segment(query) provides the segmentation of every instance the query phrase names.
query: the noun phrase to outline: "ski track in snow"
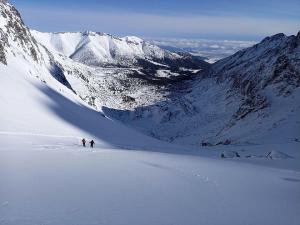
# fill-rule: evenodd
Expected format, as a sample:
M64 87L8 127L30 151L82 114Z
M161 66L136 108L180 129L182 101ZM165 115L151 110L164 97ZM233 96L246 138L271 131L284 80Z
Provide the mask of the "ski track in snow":
M201 171L188 170L183 168L178 165L174 165L173 167L165 166L167 165L159 164L154 162L144 161L140 161L142 164L159 169L168 171L171 173L175 174L180 177L190 182L195 184L195 177L197 181L198 180L199 180L204 184L214 188L216 192L216 193L220 198L221 201L222 197L218 190L219 185L217 181L209 178L209 176L206 176L201 173Z

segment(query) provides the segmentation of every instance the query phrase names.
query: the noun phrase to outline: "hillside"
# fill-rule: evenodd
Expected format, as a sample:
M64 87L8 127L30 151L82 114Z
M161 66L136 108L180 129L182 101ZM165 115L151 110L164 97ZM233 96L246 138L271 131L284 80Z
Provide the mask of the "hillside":
M17 10L4 0L0 0L0 32L1 36L0 55L0 97L1 101L0 122L0 225L31 225L36 224L59 225L93 225L97 224L116 225L163 225L168 224L205 225L249 224L280 225L284 224L297 225L299 221L299 186L300 176L298 142L267 145L223 146L194 148L170 144L145 135L109 118L95 108L104 106L104 98L111 105L118 105L124 108L134 107L140 102L147 103L141 96L149 92L149 101L156 102L154 96L158 98L171 98L162 94L167 91L171 93L180 84L181 90L178 94L178 101L190 94L202 93L197 101L208 106L207 111L221 111L224 88L230 87L230 83L223 86L216 85L214 73L209 77L195 77L197 70L176 78L169 76L157 80L157 76L149 77L138 69L135 79L129 79L134 69L92 67L48 49L37 41L23 22ZM122 79L134 85L140 92L133 104L129 97L118 103L116 96L122 97L122 90L129 92L130 88ZM110 82L121 89L113 95L100 89ZM96 144L95 148L83 148L80 142L82 138L95 140ZM288 98L293 103L298 90L295 86L292 92L281 97L285 103ZM188 108L193 102L182 108L186 115L195 115L195 108ZM99 80L103 86L97 86L97 75ZM161 113L158 109L155 114L160 118ZM288 121L294 122L294 118L289 116ZM212 100L215 93L219 97ZM219 121L224 121L220 114ZM104 109L106 113L111 109Z
M298 139L297 132L299 126L297 121L299 90L299 35L288 37L279 34L266 39L254 46L239 52L210 66L203 64L198 64L198 69L193 68L193 63L184 64L189 67L181 67L177 60L187 56L175 54L161 49L157 52L164 52L164 60L156 56L147 55L143 48L141 43L148 43L134 37L139 50L132 47L132 42L128 42L127 38L116 38L110 35L90 32L82 33L45 33L33 32L34 36L42 43L50 49L64 69L66 75L79 96L91 105L111 116L149 135L166 141L184 144L200 145L204 142L213 145L219 143L229 142L233 144L252 143L274 143L272 137L284 130L285 136L276 141L288 143ZM72 56L81 43L92 43L100 48L104 48L106 53L115 62L113 68L103 61L95 67L77 59ZM123 69L119 62L120 55L127 55L125 61L129 67ZM276 105L284 105L290 113L289 117L281 108ZM140 64L132 62L139 58L149 62ZM73 47L66 45L64 40L70 38ZM114 44L107 44L118 40L119 48ZM112 50L120 53L111 56ZM257 74L267 74L262 78ZM154 49L159 47L147 44ZM171 64L165 63L171 59ZM259 133L253 131L259 129ZM285 124L281 122L287 120Z
M44 136L72 137L77 141L85 136L93 138L99 138L99 142L111 146L132 143L136 138L140 139L143 146L149 141L158 145L160 142L132 130L105 117L87 104L78 97L64 75L63 70L50 52L42 46L38 44L31 34L28 28L24 24L20 16L14 7L10 4L1 2L1 28L2 37L5 42L3 45L3 61L0 66L1 78L1 83L0 94L2 101L2 105L0 113L1 117L1 132L3 135L8 134L17 134ZM123 133L131 134L124 141Z
M237 53L212 65L209 71L201 71L189 79L172 86L168 89L168 97L155 103L127 110L122 110L105 108L107 114L135 127L144 132L163 140L181 144L205 145L228 144L253 144L292 143L299 139L300 132L299 121L299 98L300 94L299 83L300 75L299 64L300 60L299 33L295 36L287 36L280 34L265 39L260 43Z

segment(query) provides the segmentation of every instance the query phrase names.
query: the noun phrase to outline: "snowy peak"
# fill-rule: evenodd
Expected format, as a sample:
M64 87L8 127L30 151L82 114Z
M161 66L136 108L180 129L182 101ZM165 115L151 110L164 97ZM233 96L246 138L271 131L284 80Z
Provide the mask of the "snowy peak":
M168 52L156 46L152 45L137 37L131 36L120 38L107 34L88 31L80 33L41 33L37 31L32 31L33 34L38 41L44 45L51 51L60 54L87 65L97 66L110 65L135 65L139 59L162 60L166 57L169 58L181 58L177 54Z
M56 52L69 57L73 53L74 53L78 45L80 44L83 34L77 33L42 33L37 31L31 30L31 32L36 39L42 44L50 51L52 52Z
M41 33L33 30L33 34L39 42L43 44L51 51L56 52L72 59L81 63L89 65L96 66L108 64L117 64L124 60L128 63L134 61L135 57L141 57L144 55L142 47L142 41L137 39L129 38L117 38L111 35L106 34L87 31L80 33Z
M126 42L137 44L137 45L144 42L144 40L138 37L134 36L127 36L123 38Z
M283 33L279 33L271 36L269 36L263 39L260 43L265 43L263 44L270 43L276 41L280 41L286 38L287 36Z

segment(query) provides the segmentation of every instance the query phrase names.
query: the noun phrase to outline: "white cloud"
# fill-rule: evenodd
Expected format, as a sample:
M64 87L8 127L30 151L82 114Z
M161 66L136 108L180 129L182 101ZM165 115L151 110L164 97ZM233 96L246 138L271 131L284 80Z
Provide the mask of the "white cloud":
M176 49L192 53L194 55L200 56L206 58L208 62L214 62L220 59L231 55L240 50L252 46L257 42L249 41L239 41L217 40L193 39L178 39L174 38L170 39L164 38L166 39L149 39L151 43L158 45L167 49Z

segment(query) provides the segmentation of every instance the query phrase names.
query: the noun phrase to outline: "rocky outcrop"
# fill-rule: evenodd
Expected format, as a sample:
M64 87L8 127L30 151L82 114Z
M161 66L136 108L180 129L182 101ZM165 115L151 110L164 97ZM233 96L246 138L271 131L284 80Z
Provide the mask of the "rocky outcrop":
M0 62L6 65L7 65L6 54L5 55L6 49L7 48L9 44L8 45L8 40L4 32L0 28Z
M2 59L1 62L5 62L4 58L5 48L10 47L8 46L13 46L19 50L23 51L26 54L30 55L36 62L41 62L42 56L39 50L38 45L36 41L32 36L29 30L25 25L22 19L20 14L15 7L3 0L0 4L0 14L2 22L0 27L1 41L0 54Z
M33 64L35 66L43 68L47 71L58 81L70 89L72 89L70 84L65 77L63 68L54 58L52 54L45 48L37 43L35 39L32 35L30 31L24 23L19 12L18 12L16 8L6 1L1 0L0 5L0 17L1 21L0 28L0 63L7 65L7 54L9 53L16 57L21 57L27 60L29 64Z

